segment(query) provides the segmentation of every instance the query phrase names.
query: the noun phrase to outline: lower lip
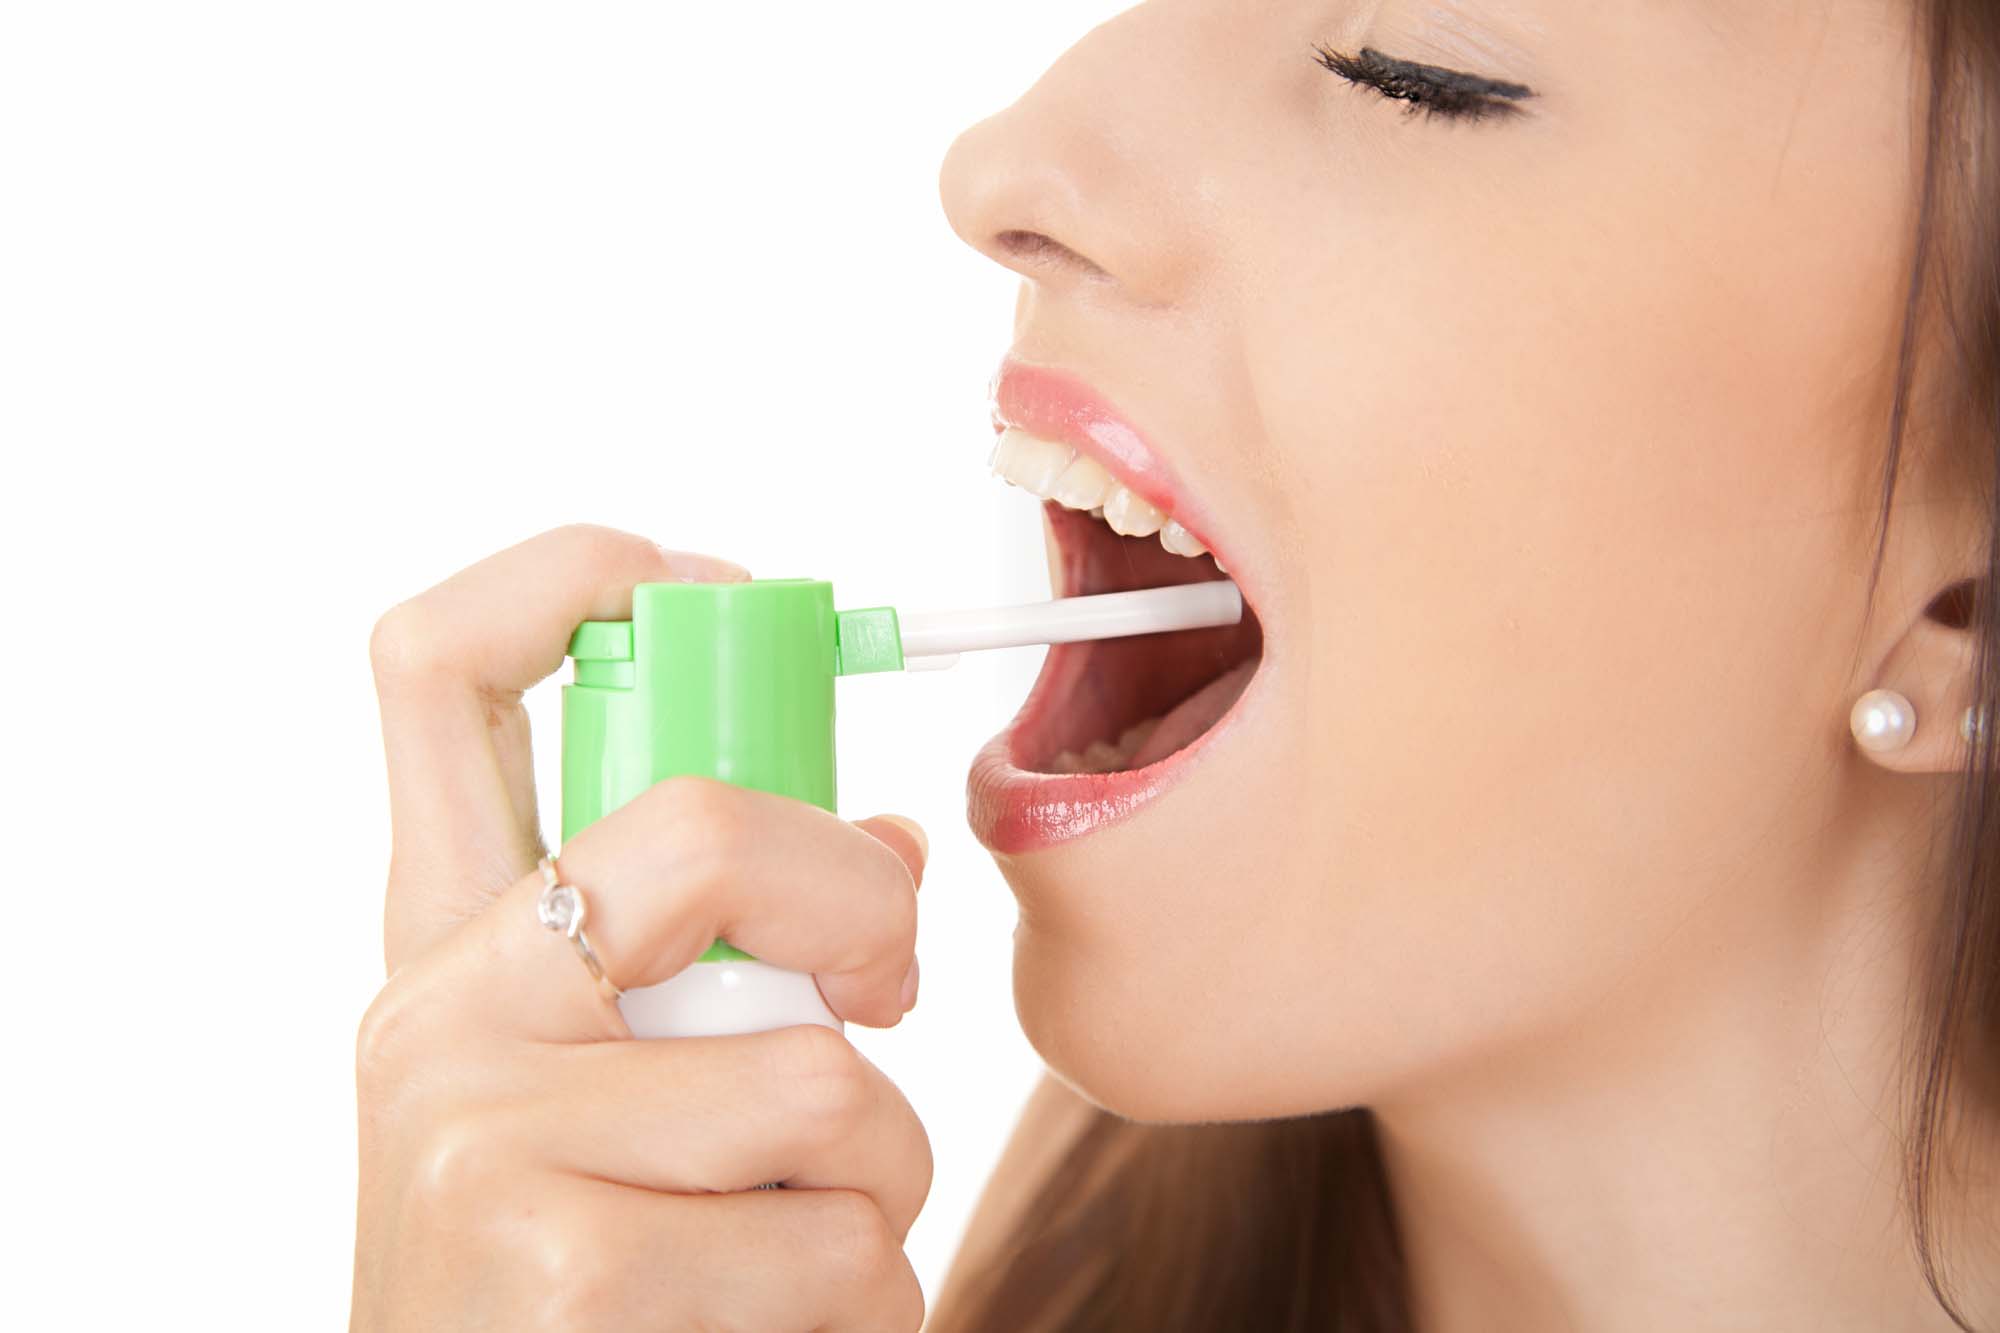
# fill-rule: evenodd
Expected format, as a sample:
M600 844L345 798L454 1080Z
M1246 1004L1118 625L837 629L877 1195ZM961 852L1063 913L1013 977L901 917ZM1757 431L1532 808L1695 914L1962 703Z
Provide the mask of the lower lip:
M977 838L991 853L1026 853L1073 841L1133 814L1184 779L1216 741L1234 727L1258 687L1264 671L1256 671L1242 694L1213 726L1183 748L1147 766L1126 771L1068 774L1031 772L1018 767L1013 756L1016 733L1035 724L1045 710L1069 696L1074 676L1085 660L1082 644L1051 647L1052 660L1045 668L1017 716L979 750L969 771L967 785L968 821Z

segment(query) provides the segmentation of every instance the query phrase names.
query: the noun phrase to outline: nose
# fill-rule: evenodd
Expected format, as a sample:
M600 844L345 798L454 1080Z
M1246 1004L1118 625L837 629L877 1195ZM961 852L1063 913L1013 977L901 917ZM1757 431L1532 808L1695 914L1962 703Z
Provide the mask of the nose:
M950 226L968 244L1031 282L1051 290L1108 289L1134 306L1171 306L1185 295L1194 259L1185 202L1194 192L1177 187L1195 165L1186 159L1197 138L1177 134L1174 118L1188 114L1150 91L1177 85L1160 67L1160 52L1138 48L1129 16L1101 26L1068 51L1016 103L965 130L950 144L940 171L940 192Z

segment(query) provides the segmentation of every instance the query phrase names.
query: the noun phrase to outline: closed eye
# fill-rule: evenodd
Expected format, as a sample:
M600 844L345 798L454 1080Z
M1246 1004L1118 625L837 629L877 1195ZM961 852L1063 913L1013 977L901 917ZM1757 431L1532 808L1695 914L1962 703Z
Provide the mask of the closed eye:
M1408 101L1410 115L1422 109L1426 114L1473 120L1492 115L1513 115L1521 112L1517 102L1536 95L1527 86L1424 64L1396 59L1371 48L1362 47L1357 55L1346 55L1319 44L1315 46L1316 61L1326 69L1356 84L1368 86L1388 98Z

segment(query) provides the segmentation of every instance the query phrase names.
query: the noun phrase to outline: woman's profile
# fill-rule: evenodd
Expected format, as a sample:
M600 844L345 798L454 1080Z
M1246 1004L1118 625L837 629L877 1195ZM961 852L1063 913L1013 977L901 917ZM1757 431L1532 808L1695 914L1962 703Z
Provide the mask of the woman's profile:
M746 580L730 561L600 527L562 527L490 556L382 615L372 641L396 832L387 903L388 981L363 1020L354 1328L1045 1330L2000 1330L2000 630L2000 151L2000 12L1969 0L1644 5L1531 0L1315 5L1150 0L1089 32L1018 99L953 142L938 182L949 226L1020 280L1011 345L996 351L993 470L1041 497L1059 596L1231 578L1248 608L1241 625L1054 647L1021 713L968 765L967 818L1018 901L1012 1001L1046 1072L999 1164L943 1288L928 1303L901 1249L934 1167L922 1121L890 1080L827 1027L641 1043L535 907L558 877L587 903L590 966L626 990L671 977L715 937L814 976L843 1020L892 1027L916 1001L915 924L929 842L907 818L855 819L702 777L665 780L544 857L520 694L554 669L579 622L621 618L638 582Z

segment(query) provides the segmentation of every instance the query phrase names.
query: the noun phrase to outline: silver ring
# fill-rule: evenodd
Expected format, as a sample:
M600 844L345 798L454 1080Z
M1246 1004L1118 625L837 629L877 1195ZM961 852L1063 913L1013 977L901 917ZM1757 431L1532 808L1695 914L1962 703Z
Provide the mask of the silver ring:
M606 998L614 1001L624 992L608 976L583 930L587 909L582 893L576 886L562 882L553 857L544 855L538 864L545 884L537 900L537 916L543 926L568 937L588 969L592 978Z

